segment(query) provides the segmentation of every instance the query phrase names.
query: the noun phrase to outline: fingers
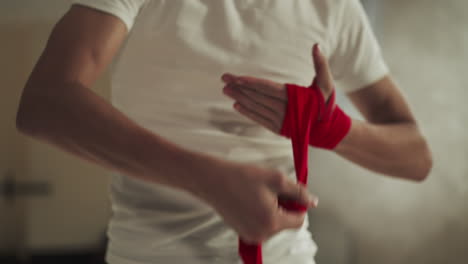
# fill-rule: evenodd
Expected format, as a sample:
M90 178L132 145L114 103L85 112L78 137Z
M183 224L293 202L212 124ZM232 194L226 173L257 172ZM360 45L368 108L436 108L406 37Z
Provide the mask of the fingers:
M240 113L246 117L256 122L270 130L276 133L279 133L280 129L276 124L276 123L262 115L257 112L251 110L245 106L240 104L241 103L234 103L234 108Z
M296 229L301 227L303 223L305 216L306 212L294 212L286 210L280 207L279 209L278 207L278 226L276 231L274 232L278 232L285 229Z
M276 133L280 131L286 108L286 104L277 99L254 91L249 89L240 89L237 85L229 84L224 87L223 92L235 100L234 108L245 116L262 125Z
M318 86L320 87L325 99L328 99L333 91L334 87L332 75L328 63L327 59L321 52L318 44L314 44L312 53L313 55L313 59L316 75L316 81Z
M239 223L237 231L244 241L251 243L260 243L268 239L279 232L286 229L299 228L302 226L306 212L289 211L279 206L278 200L278 196L287 197L296 201L309 207L317 205L317 199L313 196L309 195L305 186L301 184L297 184L280 172L276 170L261 170L254 171L255 178L259 179L258 183L260 188L256 188L254 182L248 186L254 188L241 187L247 191L252 189L254 193L245 192L243 196L253 194L250 198L239 204L249 209L241 214L244 216L251 216L247 218L244 217L235 219L234 223ZM223 206L222 210L233 209L229 206ZM232 212L232 216L240 217L236 212Z
M285 109L285 104L276 99L255 92L251 90L246 89L242 89L237 86L232 85L228 85L224 87L223 92L234 100L247 108L252 111L257 112L262 115L274 121L280 120L282 118L280 115Z
M280 197L283 197L294 201L305 206L314 208L318 206L318 198L315 196L310 194L304 184L296 183L284 177L283 183L280 184L278 191ZM294 228L298 228L302 226L306 212L297 212L288 210L278 206L278 210L277 219L278 223L277 227L279 231L283 229Z
M272 186L273 190L277 192L279 197L286 199L292 200L300 204L302 204L308 207L316 207L318 204L318 199L315 195L310 194L306 186L300 183L295 182L280 173L275 176L272 181Z
M287 101L287 92L283 84L278 83L263 79L256 78L252 77L242 76L236 76L231 74L225 73L227 74L223 74L222 79L226 84L234 84L239 86L243 88L249 89L261 94L278 99L282 101Z

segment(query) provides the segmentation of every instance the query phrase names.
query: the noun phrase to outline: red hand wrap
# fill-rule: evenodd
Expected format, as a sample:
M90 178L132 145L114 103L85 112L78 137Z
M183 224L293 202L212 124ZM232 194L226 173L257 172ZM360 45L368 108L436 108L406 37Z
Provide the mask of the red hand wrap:
M286 84L288 95L288 105L282 129L280 133L289 138L293 137L291 134L294 129L293 124L296 122L309 122L310 127L309 140L309 145L316 147L327 149L334 149L348 133L351 126L351 118L343 112L339 106L335 104L335 90L326 103L319 86L315 82L309 87L303 87L291 84Z
M303 87L291 84L286 85L288 96L288 103L285 117L280 134L292 139L292 141L295 169L298 182L307 184L307 180L308 170L307 166L308 158L308 149L309 145L327 149L333 149L345 136L348 133L351 126L351 120L335 103L335 94L334 90L327 103L324 98L319 88L314 81L311 87ZM261 245L257 244L248 244L239 239L239 254L245 264L262 264L262 258ZM279 204L284 208L290 210L303 212L307 210L307 207L292 200L279 199Z

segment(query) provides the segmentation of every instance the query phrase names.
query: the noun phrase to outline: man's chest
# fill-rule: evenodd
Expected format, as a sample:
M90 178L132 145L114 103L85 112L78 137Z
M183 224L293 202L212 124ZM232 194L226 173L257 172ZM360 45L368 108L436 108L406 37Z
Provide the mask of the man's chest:
M327 50L327 24L316 14L316 10L311 1L245 0L219 0L215 1L201 0L177 0L165 1L151 0L143 9L137 20L131 37L129 41L131 48L146 52L146 56L157 57L157 61L166 67L171 67L183 70L186 69L207 70L226 66L248 70L255 70L259 73L264 72L279 78L289 77L296 80L300 76L310 76L311 60L310 53L313 43L320 43L325 51Z

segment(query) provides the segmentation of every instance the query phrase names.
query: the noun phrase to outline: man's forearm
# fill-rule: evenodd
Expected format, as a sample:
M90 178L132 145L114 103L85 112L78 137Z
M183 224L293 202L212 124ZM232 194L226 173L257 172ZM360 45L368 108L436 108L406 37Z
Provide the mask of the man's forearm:
M32 84L28 84L23 95L17 117L17 125L19 130L36 138L43 140L71 153L104 166L144 180L161 183L183 189L189 189L194 177L188 178L190 166L194 164L194 159L201 158L194 154L186 151L139 126L86 87L76 83L68 83L55 88L45 87L36 87Z
M376 172L396 177L420 181L426 178L432 166L431 154L426 142L415 124L410 122L405 123L376 124L353 120L351 129L347 135L335 149L336 153L349 160L361 166Z

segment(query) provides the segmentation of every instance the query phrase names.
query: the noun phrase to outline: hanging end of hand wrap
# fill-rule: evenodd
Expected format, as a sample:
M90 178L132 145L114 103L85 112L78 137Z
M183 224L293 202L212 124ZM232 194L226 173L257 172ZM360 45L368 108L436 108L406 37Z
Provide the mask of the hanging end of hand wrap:
M240 239L239 238L239 243L238 252L244 264L262 264L262 254L261 245L259 244L251 244L247 243Z

